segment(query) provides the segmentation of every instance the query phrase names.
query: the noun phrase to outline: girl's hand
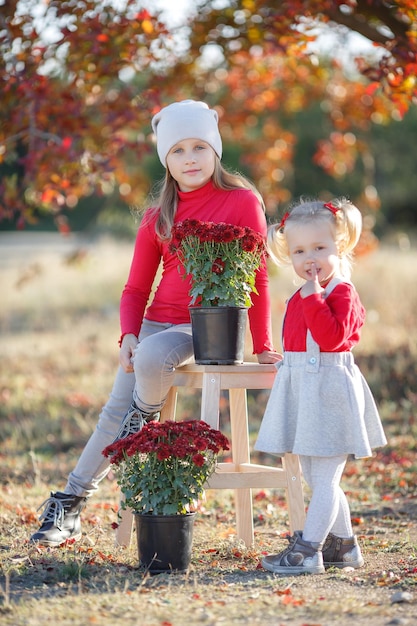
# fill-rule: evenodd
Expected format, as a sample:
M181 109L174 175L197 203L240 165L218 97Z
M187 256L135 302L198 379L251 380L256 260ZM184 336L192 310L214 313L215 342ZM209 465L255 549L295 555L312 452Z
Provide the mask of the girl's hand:
M123 338L120 349L119 356L119 360L120 364L126 373L130 373L133 372L133 365L131 360L135 349L138 343L137 337L133 334L126 334Z
M283 356L280 354L276 352L272 351L265 351L257 355L258 362L261 364L272 364L282 360Z
M315 263L311 263L311 279L306 281L306 283L301 287L300 294L303 299L315 293L319 294L325 291L321 286L319 282Z

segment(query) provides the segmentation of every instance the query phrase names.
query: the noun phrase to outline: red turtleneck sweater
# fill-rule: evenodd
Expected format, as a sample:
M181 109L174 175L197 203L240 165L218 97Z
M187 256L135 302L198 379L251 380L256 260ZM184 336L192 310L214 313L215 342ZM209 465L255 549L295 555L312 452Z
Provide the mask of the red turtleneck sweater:
M145 214L137 234L133 258L128 279L122 294L120 308L120 318L122 337L127 333L139 334L143 317L153 321L176 324L189 323L189 281L183 279L178 270L178 258L168 251L168 243L159 239L155 232L155 223L157 216L149 210ZM240 189L225 191L215 188L211 181L200 189L189 192L178 192L179 201L175 218L175 222L191 218L203 221L223 222L250 227L266 237L266 221L264 213L257 198L250 190ZM253 353L258 354L264 351L273 349L270 316L270 303L267 270L265 265L257 271L256 286L259 295L252 294L253 305L249 310L249 320L253 343ZM154 280L161 261L162 261L162 276L151 301L148 305Z

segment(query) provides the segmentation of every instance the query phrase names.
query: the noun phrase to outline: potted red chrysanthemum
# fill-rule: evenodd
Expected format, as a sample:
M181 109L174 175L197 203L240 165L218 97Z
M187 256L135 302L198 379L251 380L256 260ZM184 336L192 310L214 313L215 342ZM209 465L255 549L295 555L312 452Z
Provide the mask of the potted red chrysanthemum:
M154 422L145 425L139 432L117 441L104 449L103 454L110 458L116 472L118 482L125 497L123 506L131 509L136 514L139 560L153 572L187 569L191 558L192 532L195 515L195 505L208 479L215 470L218 456L222 451L230 449L228 439L219 431L199 420L181 422L167 421L162 423Z
M181 263L180 270L184 272L184 277L190 279L190 311L193 328L194 349L196 362L206 364L231 364L243 361L244 338L247 320L247 309L252 305L251 294L257 292L255 284L256 274L266 253L265 243L262 235L248 227L224 223L203 222L198 220L188 219L174 225L171 232L171 250L177 254Z

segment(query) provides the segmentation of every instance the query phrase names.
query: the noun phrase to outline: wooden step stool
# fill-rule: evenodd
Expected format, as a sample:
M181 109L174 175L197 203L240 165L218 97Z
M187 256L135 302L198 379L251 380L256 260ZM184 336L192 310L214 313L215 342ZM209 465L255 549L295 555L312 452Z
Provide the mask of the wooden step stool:
M236 524L238 537L248 546L252 545L254 540L252 497L251 488L282 488L286 490L290 529L291 533L304 528L305 512L303 492L298 456L286 453L282 459L282 468L250 463L249 433L246 389L271 389L277 371L274 365L263 365L256 363L244 363L237 365L203 365L191 364L177 368L173 384L161 413L161 421L175 420L178 388L182 387L202 389L201 408L201 418L213 428L219 429L219 409L221 390L229 390L232 463L219 463L214 474L210 477L206 488L235 490ZM132 511L121 509L119 523L116 533L116 544L121 545L129 545L132 531Z

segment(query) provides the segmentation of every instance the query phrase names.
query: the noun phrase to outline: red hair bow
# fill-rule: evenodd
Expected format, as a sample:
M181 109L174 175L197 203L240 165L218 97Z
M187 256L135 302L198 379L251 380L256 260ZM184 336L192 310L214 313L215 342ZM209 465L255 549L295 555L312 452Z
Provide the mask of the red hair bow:
M282 218L280 223L278 227L278 231L282 230L284 228L286 221L288 218L290 214L289 212L286 212Z
M332 204L331 202L328 202L323 204L323 206L329 210L335 215L340 209Z

